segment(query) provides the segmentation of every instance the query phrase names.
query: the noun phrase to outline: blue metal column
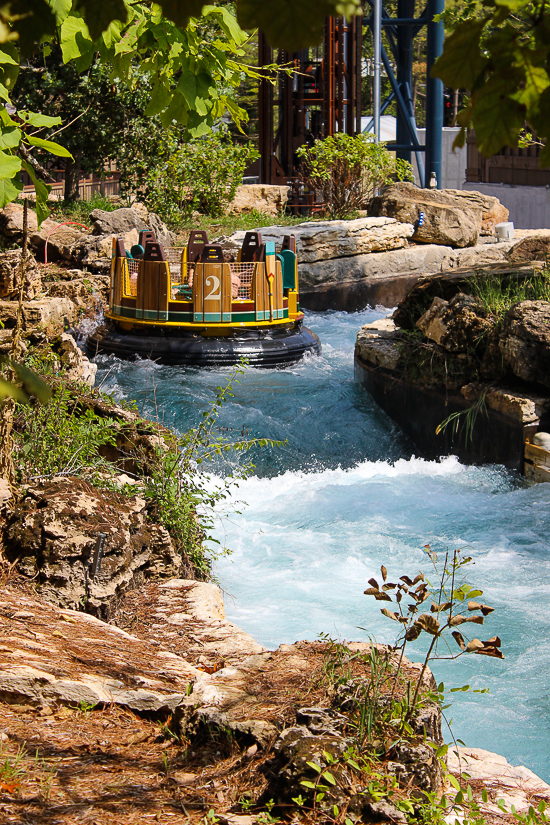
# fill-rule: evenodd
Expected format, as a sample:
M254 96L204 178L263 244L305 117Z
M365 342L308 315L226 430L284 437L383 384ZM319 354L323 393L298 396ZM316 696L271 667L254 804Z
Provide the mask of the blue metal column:
M443 23L434 21L434 16L443 12L445 8L445 0L428 0L427 5L428 14L427 33L427 79L426 102L426 122L425 187L429 187L433 174L435 174L438 190L442 185L442 139L443 117L443 86L442 81L431 77L431 68L443 49L444 33Z
M397 66L396 77L403 101L405 107L397 106L396 142L399 146L410 142L410 127L408 121L410 120L412 107L410 97L410 91L412 84L413 50L413 31L412 24L397 26ZM413 19L415 12L415 0L398 0L397 7L397 17L401 19ZM401 149L396 152L397 157L411 162L411 150Z

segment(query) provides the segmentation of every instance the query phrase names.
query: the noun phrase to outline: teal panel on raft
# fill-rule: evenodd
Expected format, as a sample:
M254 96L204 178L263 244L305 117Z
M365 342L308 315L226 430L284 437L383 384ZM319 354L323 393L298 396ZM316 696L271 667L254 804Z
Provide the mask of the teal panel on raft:
M266 256L273 255L275 255L276 251L275 246L275 242L271 241L267 241L265 245L265 252Z
M283 290L289 289L294 291L296 288L296 254L290 250L282 250L279 256L282 261L283 279Z

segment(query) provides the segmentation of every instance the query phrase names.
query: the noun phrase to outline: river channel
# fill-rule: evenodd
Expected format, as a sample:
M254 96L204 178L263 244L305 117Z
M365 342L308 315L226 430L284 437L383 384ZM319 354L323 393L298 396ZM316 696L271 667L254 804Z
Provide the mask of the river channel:
M505 661L474 655L433 663L435 675L448 689L465 685L490 693L454 692L450 697L453 705L446 712L455 736L470 745L500 752L515 764L524 764L550 782L550 546L550 483L529 487L517 475L498 467L464 467L452 456L433 463L414 456L414 447L353 380L353 347L359 326L388 312L366 310L359 313L308 313L307 325L321 337L323 352L283 371L248 370L233 387L234 395L222 409L219 423L238 439L242 432L288 442L278 449L254 450L250 456L256 465L253 475L240 484L216 529L216 538L233 552L217 560L214 571L226 595L226 615L268 647L328 633L333 639L394 641L396 625L381 615L380 604L362 594L371 575L377 576L383 563L391 577L430 570L423 545L442 551L466 546L474 561L467 579L485 592L482 600L496 608L482 629L472 625L481 639L500 635ZM230 372L159 366L147 361L128 363L100 356L97 383L118 398L135 399L143 412L179 432L197 423ZM424 648L418 642L409 648L409 657L419 659Z

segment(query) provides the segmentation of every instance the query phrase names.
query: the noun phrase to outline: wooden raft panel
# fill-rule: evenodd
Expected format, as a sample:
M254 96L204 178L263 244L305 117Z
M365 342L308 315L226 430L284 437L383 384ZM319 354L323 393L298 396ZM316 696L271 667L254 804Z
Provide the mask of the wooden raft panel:
M228 263L210 263L204 264L200 263L196 265L193 281L193 322L199 322L210 323L231 322L231 303L232 299L231 268Z
M113 307L120 307L123 294L125 274L125 259L120 258L116 258L111 266L111 288L110 305Z
M154 321L168 321L168 294L169 272L166 262L144 261L138 272L136 310L136 318Z
M254 266L254 271L252 285L252 295L255 299L256 317L256 321L263 321L269 319L269 284L266 276L265 265L262 263L256 263Z
M550 482L550 451L526 441L525 445L524 476L535 482Z

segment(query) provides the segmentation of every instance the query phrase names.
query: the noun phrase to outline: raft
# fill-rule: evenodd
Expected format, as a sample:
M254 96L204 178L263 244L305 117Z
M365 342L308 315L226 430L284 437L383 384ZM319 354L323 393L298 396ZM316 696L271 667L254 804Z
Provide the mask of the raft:
M295 236L285 236L279 252L272 241L263 243L260 232L247 232L240 251L225 249L220 244L210 244L204 230L193 230L187 246L165 248L158 243L153 232L144 230L139 234L139 242L128 253L121 238L113 238L109 303L104 324L87 338L86 353L91 357L101 353L111 354L124 359L147 358L164 364L214 367L235 365L246 359L250 365L258 367L277 367L297 362L307 353L318 354L322 348L318 337L303 324L304 315L299 306L298 277Z

